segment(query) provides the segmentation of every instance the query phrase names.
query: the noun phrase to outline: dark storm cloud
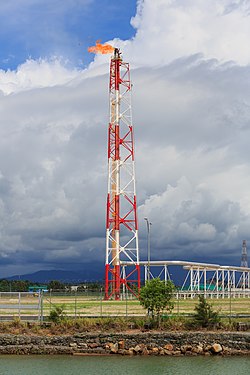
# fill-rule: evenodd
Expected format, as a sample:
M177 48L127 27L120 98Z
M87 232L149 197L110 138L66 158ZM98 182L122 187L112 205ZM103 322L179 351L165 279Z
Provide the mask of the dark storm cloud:
M142 259L146 254L146 229L144 217L148 217L152 223L152 257L168 259L210 260L223 259L227 264L240 262L240 249L242 239L250 240L250 199L249 195L250 175L249 158L250 104L249 65L242 66L232 61L225 62L229 53L224 54L223 60L211 57L228 36L227 31L211 45L207 44L213 53L206 53L198 48L194 51L188 44L176 54L175 50L159 48L161 32L167 34L163 24L150 35L147 31L154 17L148 17L150 8L153 16L159 14L160 2L145 1L140 15L141 23L137 20L138 33L134 41L124 42L124 58L129 57L140 67L132 70L133 88L133 107L135 131L138 208L140 225L139 232ZM60 61L27 62L16 72L1 72L0 89L5 95L0 95L0 253L4 272L20 273L26 267L28 271L65 265L104 259L105 249L105 218L107 182L108 58L98 57L88 70L80 71L65 69ZM232 19L222 18L224 7L217 15L225 27L231 19L234 27L242 15L231 9ZM182 1L172 3L173 21L183 14ZM201 8L209 11L205 22L213 20L214 10L207 2L199 1ZM187 17L196 21L195 7L188 1L190 12ZM247 61L248 51L239 57L239 61ZM203 41L204 35L192 33L193 39L200 35ZM221 31L221 26L216 22L216 31ZM142 30L149 38L141 38ZM243 20L244 33L248 26ZM132 52L138 45L138 53Z
M245 80L249 68L221 64L198 57L179 60L159 69L138 69L132 72L135 84L133 98L136 139L137 177L142 255L145 247L145 231L144 216L149 216L153 224L152 239L157 257L185 257L187 249L194 258L200 251L215 257L218 249L230 249L238 245L243 235L248 239L248 210L250 206L245 182L239 191L234 177L249 179L245 174L249 155L246 145L242 151L249 128L249 88ZM19 259L21 263L54 265L58 260L61 264L73 259L77 262L94 259L104 255L105 217L105 199L107 182L106 167L106 152L108 116L107 75L85 79L81 72L69 85L24 91L2 98L1 107L2 112L0 149L1 159L1 245L10 262ZM17 249L21 255L14 256ZM95 90L100 86L104 90Z

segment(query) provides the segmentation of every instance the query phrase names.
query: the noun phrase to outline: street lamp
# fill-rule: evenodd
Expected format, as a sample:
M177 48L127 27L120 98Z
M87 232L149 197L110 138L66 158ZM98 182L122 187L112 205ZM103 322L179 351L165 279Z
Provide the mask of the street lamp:
M148 257L147 262L148 260L147 268L148 272L147 273L147 278L149 282L150 278L150 228L152 224L148 219L146 216L144 219L146 221L147 229L147 243L148 253Z

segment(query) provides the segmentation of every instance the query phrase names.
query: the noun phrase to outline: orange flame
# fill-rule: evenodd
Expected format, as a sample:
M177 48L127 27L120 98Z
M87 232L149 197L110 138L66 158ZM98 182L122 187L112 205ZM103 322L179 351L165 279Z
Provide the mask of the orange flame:
M96 44L97 45L88 48L88 52L93 53L98 53L105 54L112 53L114 51L114 47L108 44L101 44L99 39L98 41L97 39Z

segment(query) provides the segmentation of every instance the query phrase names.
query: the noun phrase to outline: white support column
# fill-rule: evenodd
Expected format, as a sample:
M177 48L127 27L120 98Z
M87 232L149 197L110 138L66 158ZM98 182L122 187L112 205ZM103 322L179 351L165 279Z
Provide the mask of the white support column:
M216 296L217 300L219 296L218 297L219 291L219 287L218 289L219 283L219 272L220 271L216 270Z
M191 266L190 271L190 289L191 291L192 292L193 292L193 268ZM192 300L193 298L193 293L192 294L191 292L191 295Z
M200 270L198 266L197 273L197 287L199 293L200 291Z
M245 295L245 273L243 270L242 275L242 284L241 282L242 286L241 284L242 292L242 296L244 299Z
M164 268L164 275L165 285L167 282L167 266L165 263Z
M193 291L196 291L197 289L197 270L195 269L193 269Z
M232 273L233 278L232 282L233 286L232 284L233 290L233 296L235 299L235 291L236 287L235 280L236 282L235 274L235 270L233 270Z
M224 268L221 273L222 275L221 285L222 289L222 297L224 300L225 296L225 273Z

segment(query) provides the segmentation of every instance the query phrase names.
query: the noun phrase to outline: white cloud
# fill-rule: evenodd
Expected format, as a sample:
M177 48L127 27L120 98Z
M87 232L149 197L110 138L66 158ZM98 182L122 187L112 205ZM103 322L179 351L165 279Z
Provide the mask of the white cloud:
M151 65L164 64L174 59L198 53L202 53L207 58L214 58L225 61L233 60L241 64L248 64L250 61L250 49L248 41L250 36L249 5L246 1L218 0L209 1L205 0L159 0L155 1L149 0L139 2L139 12L132 21L132 25L137 29L137 33L134 39L128 47L129 56L134 55L136 63Z
M60 84L64 84L75 78L80 73L75 69L67 69L63 64L58 58L53 58L55 59L45 60L41 59L37 61L35 60L29 60L24 63L18 67L17 71L6 71L0 70L0 90L6 95L24 90L28 90L33 88L46 87L54 86Z
M192 184L186 177L182 177L177 181L176 186L169 185L163 193L151 195L140 207L139 211L140 217L149 217L153 224L152 228L152 232L154 240L152 246L163 259L166 259L173 256L182 259L194 257L201 251L200 255L211 259L219 256L223 256L223 251L237 247L237 243L242 227L246 222L250 225L250 217L243 214L238 203L225 199L218 199L215 193L210 191L206 186Z
M164 65L176 59L191 56L189 55L200 53L207 59L215 58L223 62L233 61L241 65L245 65L250 63L250 48L249 44L250 32L250 10L248 1L218 0L140 0L138 4L137 14L131 21L132 26L136 29L136 35L131 41L122 41L116 40L110 41L111 44L122 48L125 58L128 59L133 66L155 66ZM96 65L107 60L106 56L96 56Z
M133 101L136 147L137 190L139 200L140 236L142 259L146 246L145 215L152 221L152 247L158 257L179 259L188 257L194 260L197 254L211 261L220 255L228 263L239 263L242 238L249 239L250 203L248 188L250 184L249 161L250 104L249 65L241 66L249 62L249 44L242 48L244 34L249 37L248 14L248 3L243 1L153 1L145 0L133 23L138 30L134 40L119 42L132 67L137 66L132 72L134 86ZM5 270L17 261L27 262L39 268L39 264L50 266L57 261L68 263L71 255L73 262L104 258L105 236L105 200L107 181L106 151L108 115L108 56L98 56L86 71L67 68L60 59L35 61L29 60L14 71L0 72L0 198L0 254ZM221 48L227 39L233 42L229 49ZM236 63L222 63L233 58ZM236 36L236 26L240 30ZM231 40L232 32L236 37Z

